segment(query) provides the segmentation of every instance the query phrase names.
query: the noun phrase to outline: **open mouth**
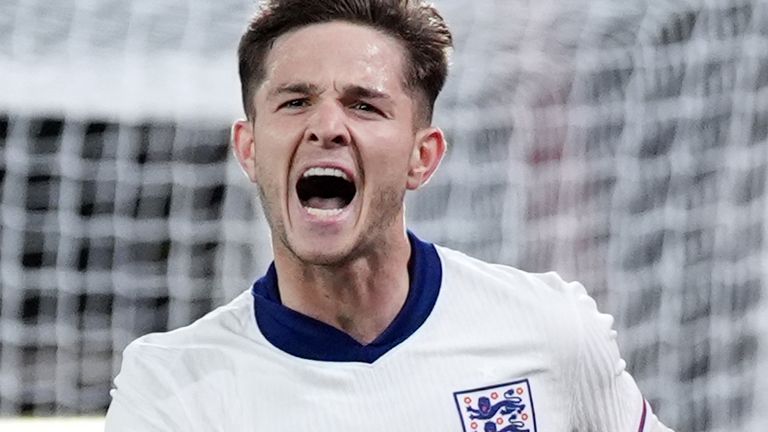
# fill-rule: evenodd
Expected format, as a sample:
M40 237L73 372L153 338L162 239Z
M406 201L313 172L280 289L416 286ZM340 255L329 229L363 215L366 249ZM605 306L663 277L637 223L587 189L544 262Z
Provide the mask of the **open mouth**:
M350 204L356 195L356 186L343 171L335 168L325 168L315 167L307 170L298 181L296 187L297 194L302 206L311 214L318 216L331 216L340 214L342 210Z

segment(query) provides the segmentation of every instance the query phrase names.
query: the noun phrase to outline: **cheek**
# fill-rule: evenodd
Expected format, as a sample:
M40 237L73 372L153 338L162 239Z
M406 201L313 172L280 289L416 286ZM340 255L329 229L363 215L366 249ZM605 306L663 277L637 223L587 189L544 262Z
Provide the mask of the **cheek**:
M287 131L283 131L273 127L265 127L257 125L258 131L255 135L255 143L254 158L257 169L259 175L278 176L287 172L287 168L295 147L291 134Z
M256 156L260 155L265 156L267 155L272 156L279 155L283 151L288 149L291 134L288 129L276 127L276 125L262 125L256 124L254 127L255 131L254 135L255 149Z
M381 136L374 140L376 144L370 149L371 157L371 168L379 173L385 173L387 177L393 181L398 181L406 176L409 169L412 152L412 143L413 137L403 134L395 136L389 135L385 136Z

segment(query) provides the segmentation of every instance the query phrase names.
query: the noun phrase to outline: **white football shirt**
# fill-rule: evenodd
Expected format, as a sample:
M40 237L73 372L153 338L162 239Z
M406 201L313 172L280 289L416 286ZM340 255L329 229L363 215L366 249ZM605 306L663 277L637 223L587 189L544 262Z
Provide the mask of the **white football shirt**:
M135 431L342 431L585 432L635 432L668 431L654 416L620 358L610 316L600 314L580 283L566 283L554 273L532 274L501 265L488 264L452 250L428 244L409 234L412 247L410 290L404 307L389 327L373 343L364 346L337 329L281 305L274 266L246 292L187 327L137 339L126 348L106 421L106 432Z

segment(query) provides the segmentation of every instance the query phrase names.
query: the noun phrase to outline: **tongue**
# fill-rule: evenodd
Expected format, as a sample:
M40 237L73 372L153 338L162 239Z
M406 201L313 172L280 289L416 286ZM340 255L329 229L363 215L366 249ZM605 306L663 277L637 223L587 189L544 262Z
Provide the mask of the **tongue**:
M306 201L305 206L318 209L339 209L344 207L344 203L342 199L337 197L331 198L327 198L313 197Z

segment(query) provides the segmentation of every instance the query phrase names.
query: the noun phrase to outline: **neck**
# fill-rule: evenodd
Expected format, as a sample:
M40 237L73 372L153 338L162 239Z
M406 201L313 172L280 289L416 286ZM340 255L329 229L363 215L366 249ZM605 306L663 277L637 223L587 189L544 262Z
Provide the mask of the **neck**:
M373 341L389 326L405 303L409 288L408 264L411 250L406 233L403 228L383 241L378 241L363 254L339 265L318 265L306 263L288 253L280 253L275 249L275 263L278 276L280 294L283 305L339 329L364 345Z

